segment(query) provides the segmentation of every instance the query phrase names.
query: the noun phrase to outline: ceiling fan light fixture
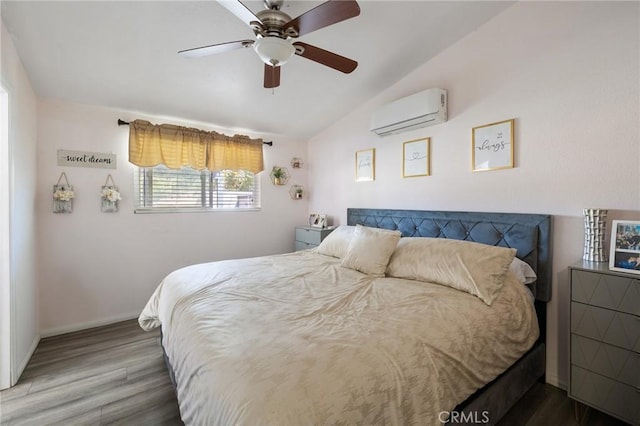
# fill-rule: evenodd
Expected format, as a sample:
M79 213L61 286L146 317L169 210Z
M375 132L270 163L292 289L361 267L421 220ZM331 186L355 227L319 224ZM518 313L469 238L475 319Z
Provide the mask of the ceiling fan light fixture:
M268 65L275 66L280 66L286 63L295 53L295 48L289 41L276 37L261 37L253 45L254 48L259 57Z

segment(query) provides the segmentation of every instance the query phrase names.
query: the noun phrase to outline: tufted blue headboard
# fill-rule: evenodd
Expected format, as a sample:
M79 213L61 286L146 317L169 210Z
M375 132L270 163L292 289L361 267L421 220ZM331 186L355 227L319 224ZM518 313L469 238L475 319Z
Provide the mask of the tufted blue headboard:
M529 264L537 274L537 281L531 287L537 301L548 302L551 296L551 216L536 214L459 212L348 208L347 213L347 225L359 224L371 227L398 230L402 232L403 237L422 237L445 238L472 241L492 245L517 248L516 256Z

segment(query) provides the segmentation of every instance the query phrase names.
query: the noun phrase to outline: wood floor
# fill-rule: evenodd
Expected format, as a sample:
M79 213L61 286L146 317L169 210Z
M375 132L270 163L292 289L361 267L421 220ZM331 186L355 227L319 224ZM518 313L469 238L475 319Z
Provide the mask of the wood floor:
M159 332L143 332L135 321L127 321L113 325L42 339L17 385L10 389L0 392L0 425L181 425L175 395L166 371L159 341Z
M94 329L43 339L17 385L0 393L0 425L136 425L182 425L175 396L163 362L158 332L143 332L133 320ZM539 383L524 396L519 402L500 422L498 426L608 426L625 424L590 408L580 422L575 421L573 403L567 398L565 392L550 385Z

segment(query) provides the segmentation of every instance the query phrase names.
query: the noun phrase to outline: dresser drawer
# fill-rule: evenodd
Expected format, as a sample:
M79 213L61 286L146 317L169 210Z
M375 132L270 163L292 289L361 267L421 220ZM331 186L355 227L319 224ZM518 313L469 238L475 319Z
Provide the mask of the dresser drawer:
M301 241L295 241L294 246L295 251L310 249L317 247L317 245Z
M316 230L311 229L307 228L296 228L295 233L295 240L300 242L304 242L315 245L319 245L321 241L321 234L320 229Z
M569 396L579 401L583 401L596 408L614 415L624 420L633 424L640 424L640 392L635 388L581 368L576 366L571 366L571 372L570 389Z
M588 305L576 302L571 302L571 333L601 341L610 344L626 349L640 352L640 317L611 310Z
M295 230L295 240L297 241L304 242L315 245L319 245L325 237L331 233L335 228L332 227L328 228L297 227Z
M574 365L615 380L636 388L640 389L640 354L598 341L577 335L571 334L571 363Z
M577 270L572 270L571 290L572 300L592 305L608 308L635 315L640 315L640 279L636 279L608 274L604 274Z

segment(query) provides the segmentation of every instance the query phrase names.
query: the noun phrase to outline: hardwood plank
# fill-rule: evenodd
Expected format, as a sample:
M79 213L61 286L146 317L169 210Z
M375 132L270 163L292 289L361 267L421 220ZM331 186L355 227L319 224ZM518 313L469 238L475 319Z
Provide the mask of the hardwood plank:
M64 424L65 425L100 425L100 408L95 408L73 416L67 416L59 417L61 416L49 417L43 416L32 418L34 417L25 417L13 420L9 424L9 426L56 426Z
M32 381L21 381L13 387L0 392L0 418L1 420L2 408L2 402L11 400L11 399L23 397L27 395L32 385Z
M133 419L147 419L151 417L150 412L157 420L162 421L165 416L169 418L175 417L178 413L177 401L170 383L149 390L144 394L140 394L108 404L102 407L101 424L116 424L124 422L131 422L128 424L140 424L140 422ZM153 412L161 410L163 414Z
M585 417L579 421L574 416L574 402L566 396L566 392L548 384L536 383L497 424L497 426L543 426L552 425L575 426L625 426L625 423L590 407Z
M51 345L54 350L48 349L45 351L36 352L28 364L33 368L31 369L56 362L67 361L80 356L85 357L86 355L95 354L99 359L101 354L104 359L104 352L107 350L116 354L120 351L129 351L131 346L157 346L156 337L152 335L146 336L144 338L134 335L126 335L117 338L117 344L112 337L100 342L87 343L86 345L60 345L48 342L43 342L43 345Z
M37 407L37 412L44 412L53 410L62 405L67 406L72 403L79 400L84 399L93 392L106 388L124 384L126 380L126 368L121 368L117 370L87 377L85 372L85 377L76 381L62 383L62 385L36 392L31 392L24 397L18 399L14 399L3 405L3 415L6 420L12 421L18 418L22 418L34 413L34 407ZM51 396L55 393L55 398Z

